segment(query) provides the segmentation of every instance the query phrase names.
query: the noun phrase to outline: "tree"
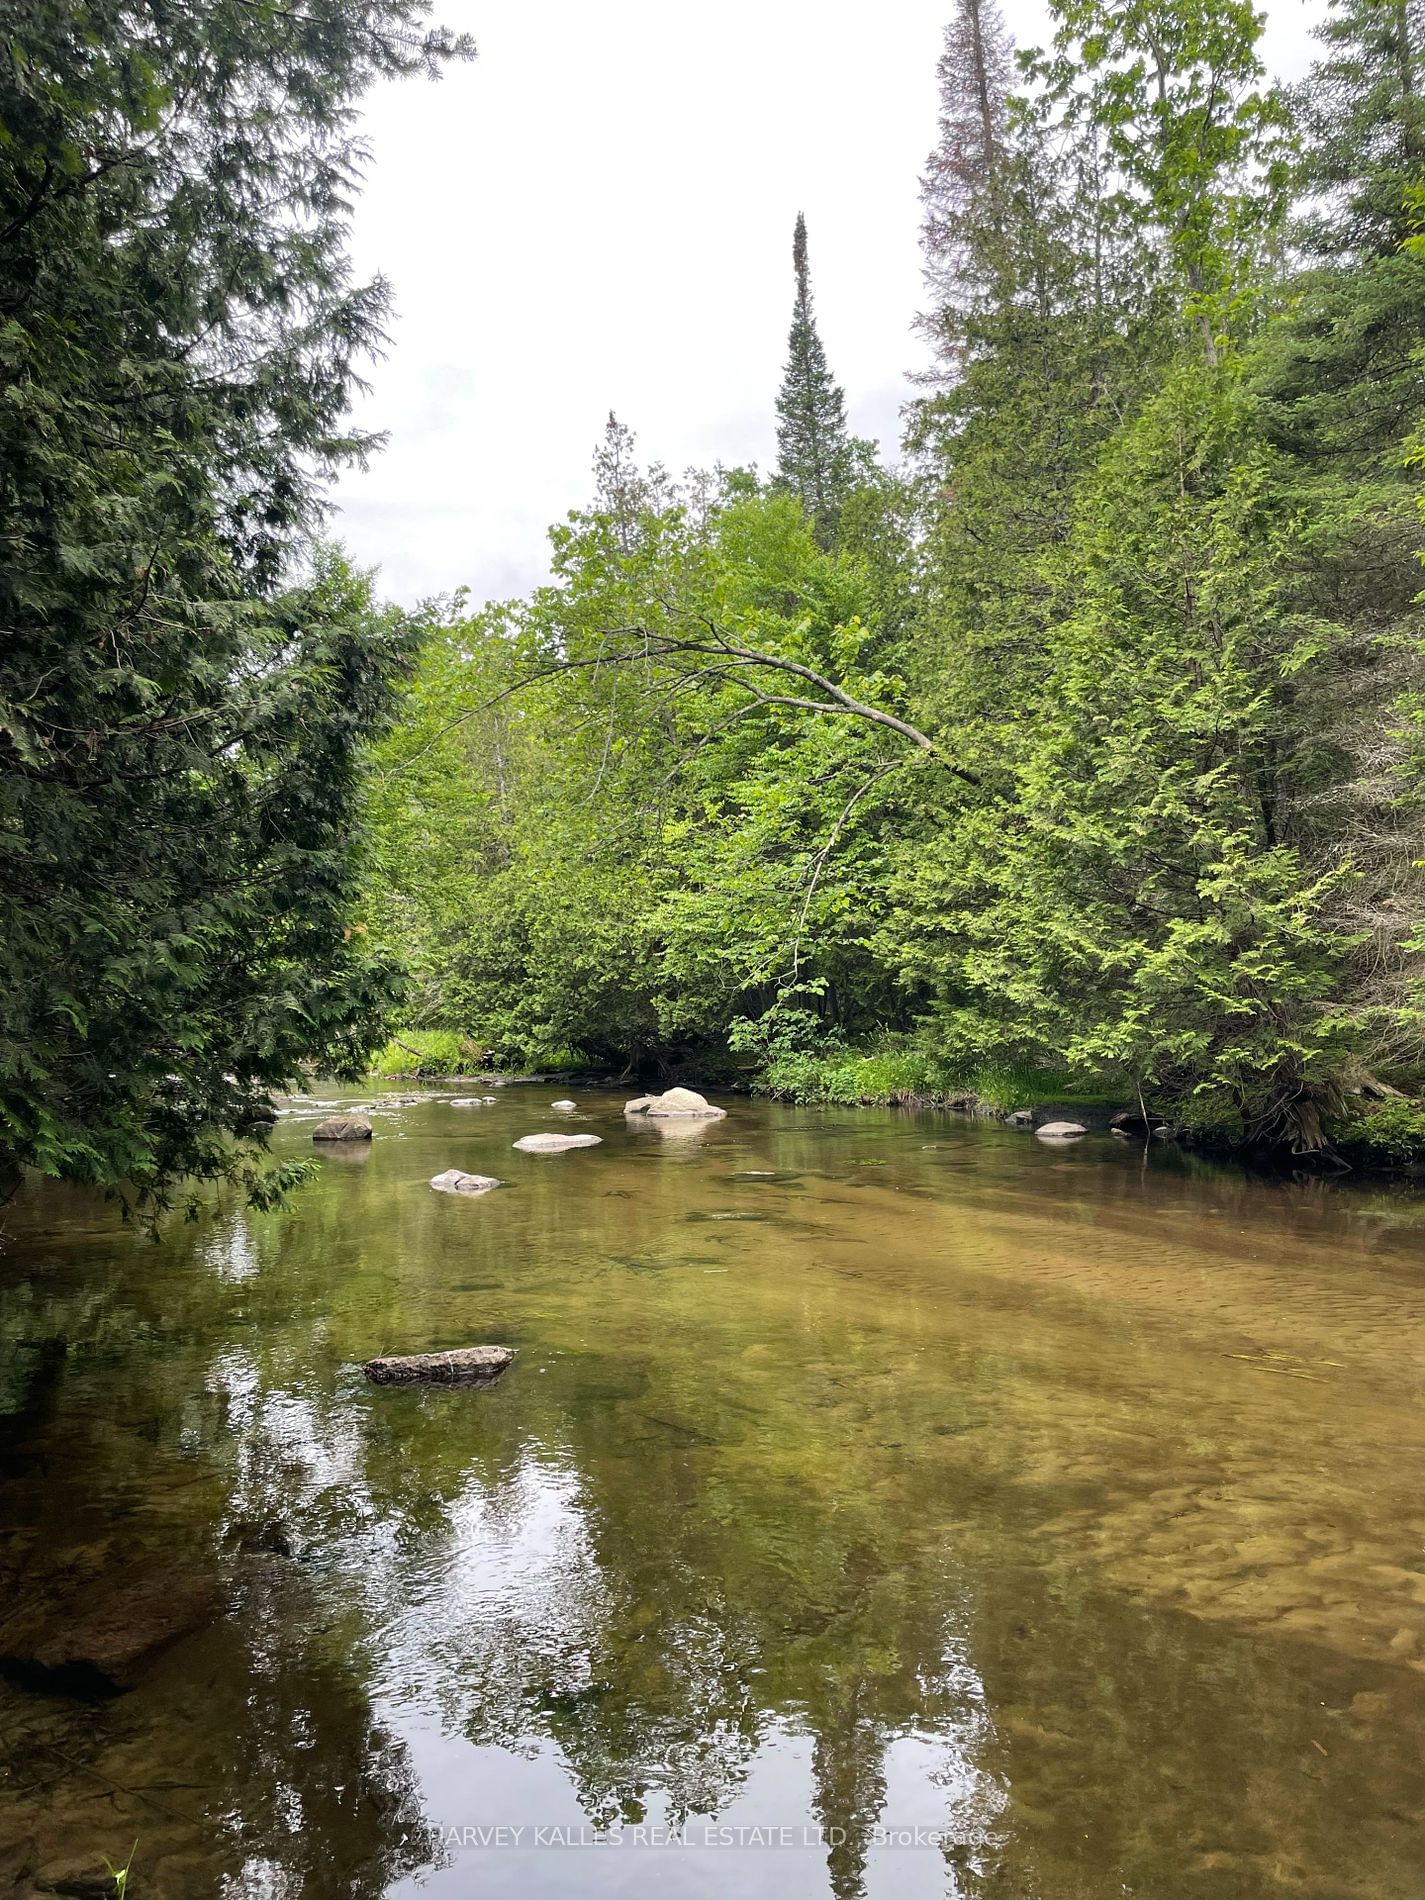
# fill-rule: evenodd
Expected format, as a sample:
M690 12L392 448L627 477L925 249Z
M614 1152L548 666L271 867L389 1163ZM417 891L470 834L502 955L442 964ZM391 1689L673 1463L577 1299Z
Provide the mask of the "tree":
M1005 279L1009 260L1004 256L1011 162L1009 95L1014 50L996 0L956 0L955 13L945 30L943 50L937 68L940 105L937 142L921 180L923 272L933 305L918 321L939 355L955 365L966 347L966 325L971 314L1012 295Z
M641 516L657 509L666 496L669 482L661 465L643 471L636 460L636 435L611 411L594 457L597 508L608 517L621 554L632 554L637 543Z
M1425 908L1418 847L1422 813L1418 726L1411 715L1425 688L1415 481L1409 466L1411 439L1425 413L1425 261L1411 247L1412 203L1425 160L1419 87L1425 80L1425 11L1413 0L1340 0L1318 30L1324 53L1296 96L1302 128L1297 184L1305 202L1294 235L1308 266L1293 279L1291 304L1257 341L1252 360L1266 427L1293 488L1305 546L1294 573L1293 604L1303 623L1321 629L1322 658L1294 686L1298 719L1331 769L1330 786L1298 802L1289 822L1311 856L1347 858L1356 873L1336 900L1337 926L1358 939L1350 988L1370 1026L1358 1045L1370 1061L1390 1065L1419 1059L1420 921Z
M325 474L373 446L342 421L361 359L380 344L386 287L353 283L344 243L359 162L354 103L373 76L434 70L469 46L424 26L421 0L319 0L297 12L243 2L39 5L12 16L0 72L0 543L0 608L6 631L0 662L0 934L6 1031L0 1063L0 1150L11 1177L20 1165L159 1194L174 1175L232 1172L262 1095L309 1060L350 1071L376 1035L392 972L365 954L352 910L359 884L360 751L390 720L412 629L376 608L369 581L312 547Z
M1208 362L1214 361L1219 332L1241 321L1236 299L1255 296L1278 245L1288 176L1285 103L1266 83L1258 49L1262 21L1249 0L1052 0L1059 27L1045 78L1070 115L1095 127L1121 195L1122 213L1150 238L1174 315L1197 330Z
M972 1053L997 1044L1128 1079L1159 1106L1258 1146L1319 1150L1326 1116L1338 1105L1344 1055L1361 1026L1348 983L1353 935L1338 911L1352 868L1337 855L1311 852L1294 820L1295 805L1329 787L1331 770L1298 706L1294 683L1322 663L1320 633L1292 613L1292 573L1301 556L1289 482L1262 437L1257 405L1237 359L1208 366L1189 353L1154 400L1117 434L1078 493L1071 536L1050 563L1054 608L1039 686L1004 748L1014 790L907 856L907 908L891 921L908 979L931 984L944 1034Z
M802 503L823 545L829 545L851 473L843 391L832 379L814 316L810 283L805 217L800 212L795 223L793 252L796 292L788 345L788 358L778 399L778 481Z
M1412 224L1407 192L1425 173L1425 0L1330 0L1330 10L1316 33L1327 50L1294 97L1304 136L1300 183L1311 199L1301 232L1302 244L1317 258L1356 258L1393 255L1408 238Z

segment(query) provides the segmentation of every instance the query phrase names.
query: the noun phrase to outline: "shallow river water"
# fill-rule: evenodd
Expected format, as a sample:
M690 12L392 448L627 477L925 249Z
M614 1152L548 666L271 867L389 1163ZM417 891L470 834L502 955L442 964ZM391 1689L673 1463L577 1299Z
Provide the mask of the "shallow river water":
M151 1243L84 1194L39 1192L8 1212L0 1276L0 1893L100 1893L104 1862L134 1854L129 1900L510 1896L984 1896L999 1900L1422 1900L1425 1859L1425 1196L1274 1181L1093 1136L1068 1149L949 1115L791 1110L739 1101L713 1126L625 1126L620 1096L585 1094L574 1118L550 1113L551 1087L509 1087L490 1108L376 1104L371 1148L318 1151L319 1180L268 1216L223 1202ZM491 1389L375 1389L359 1372L368 1355L493 1341L519 1348L513 1368ZM166 1640L107 1681L81 1654L149 1618ZM516 1135L570 1124L604 1145L553 1157L512 1152ZM502 1176L508 1187L472 1202L431 1192L427 1178L450 1166ZM315 1108L301 1103L277 1131L281 1152L310 1152Z

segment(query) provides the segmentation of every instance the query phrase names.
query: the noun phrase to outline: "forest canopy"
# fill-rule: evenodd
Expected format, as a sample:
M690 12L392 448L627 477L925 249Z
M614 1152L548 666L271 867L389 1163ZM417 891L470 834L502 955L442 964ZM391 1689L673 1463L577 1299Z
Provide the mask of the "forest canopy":
M933 1089L997 1068L1150 1099L1157 1113L1242 1145L1317 1152L1375 1096L1421 1077L1422 864L1421 463L1425 448L1425 7L1420 0L1333 0L1311 77L1293 92L1274 85L1259 59L1260 15L1240 0L1056 0L1051 46L1017 52L994 0L955 0L941 58L939 134L922 179L926 304L918 325L933 355L895 469L854 437L816 326L807 226L798 216L776 470L719 469L678 480L639 463L632 433L611 416L589 504L553 530L553 579L526 600L450 615L428 643L399 727L376 754L377 872L368 889L373 935L412 971L408 1020L512 1064L558 1059L728 1075L795 1096L829 1092L850 1063Z

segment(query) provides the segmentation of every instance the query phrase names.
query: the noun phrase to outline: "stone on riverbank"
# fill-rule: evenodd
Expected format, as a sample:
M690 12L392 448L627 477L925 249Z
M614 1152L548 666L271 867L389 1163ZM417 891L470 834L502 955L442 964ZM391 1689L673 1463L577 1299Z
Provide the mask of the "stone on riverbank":
M365 1115L342 1115L328 1118L313 1128L312 1141L370 1141L374 1132L370 1121Z
M725 1119L726 1111L712 1105L698 1092L677 1086L660 1095L645 1095L625 1103L625 1114L643 1113L652 1118L678 1118Z
M366 1378L375 1384L449 1383L488 1382L499 1376L514 1359L514 1349L496 1345L481 1345L462 1349L407 1355L380 1356L369 1361L362 1367Z
M430 1179L430 1186L437 1191L465 1195L481 1195L504 1184L498 1178L466 1173L456 1169L450 1169Z
M528 1135L517 1140L512 1145L517 1150L533 1153L558 1153L572 1149L600 1145L601 1138L590 1134L566 1135L545 1132Z

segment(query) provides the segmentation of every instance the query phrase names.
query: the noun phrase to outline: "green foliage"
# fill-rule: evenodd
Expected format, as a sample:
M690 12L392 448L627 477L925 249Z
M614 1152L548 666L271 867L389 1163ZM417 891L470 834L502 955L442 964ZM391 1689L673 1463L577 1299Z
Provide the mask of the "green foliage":
M1410 1167L1425 1165L1425 1106L1413 1101L1390 1100L1371 1107L1333 1125L1330 1132L1333 1144L1349 1161L1365 1166Z
M554 581L525 602L453 619L428 648L402 727L378 755L381 859L371 901L378 944L410 954L422 1022L485 1039L508 1061L563 1041L598 1059L681 1072L736 1062L760 1087L801 1100L852 1102L972 1091L1001 1107L1109 1093L1263 1150L1322 1152L1353 1077L1421 1064L1425 743L1418 465L1425 422L1425 257L1409 223L1420 201L1418 1L1339 0L1325 28L1326 58L1291 109L1260 68L1257 12L1243 0L1055 0L1053 46L1021 57L1016 96L1002 24L989 0L958 0L941 66L942 135L924 184L934 386L911 418L909 475L881 470L849 444L834 497L806 473L845 427L811 318L803 226L780 479L764 489L745 471L676 482L636 464L631 435L612 419L596 464L597 502L554 531Z
M867 1050L853 1050L822 1036L813 1047L798 1046L796 1039L771 1035L761 1041L755 1091L780 1099L804 1103L840 1105L937 1103L971 1098L1001 1112L1065 1101L1098 1104L1119 1099L1118 1094L1094 1086L1091 1078L1026 1062L983 1063L968 1070L939 1053L902 1042Z
M360 154L351 130L356 99L371 78L434 67L465 44L425 31L419 0L324 0L301 12L244 4L122 6L27 7L0 68L0 609L6 632L0 660L0 973L0 1174L23 1166L161 1196L174 1176L237 1173L263 1097L308 1061L340 1074L359 1070L393 993L394 971L353 922L361 878L362 749L388 724L415 630L376 605L369 580L314 544L324 474L372 446L342 420L361 359L381 342L385 287L353 284L344 244Z
M1353 259L1396 252L1409 227L1405 191L1425 170L1425 9L1420 0L1332 0L1320 31L1325 54L1296 94L1296 107L1305 132L1301 183L1310 194L1303 234L1319 256Z
M807 670L869 706L894 700L900 690L867 621L885 568L872 556L821 551L799 504L783 492L756 493L735 477L700 499L631 481L555 533L555 582L521 605L491 610L431 641L411 691L407 723L377 755L374 798L380 841L372 901L373 933L393 949L411 945L416 1003L424 1022L480 1038L505 1065L526 1065L561 1045L601 1062L698 1060L722 1047L729 1023L804 993L822 1022L868 1028L893 997L867 950L868 933L884 901L878 875L880 825L917 770L891 735L856 715L809 721L783 688L808 682L744 660L718 639ZM688 629L718 629L699 644Z
M370 1073L378 1076L445 1075L462 1073L482 1053L467 1039L448 1031L416 1031L403 1029L379 1051L370 1064Z

